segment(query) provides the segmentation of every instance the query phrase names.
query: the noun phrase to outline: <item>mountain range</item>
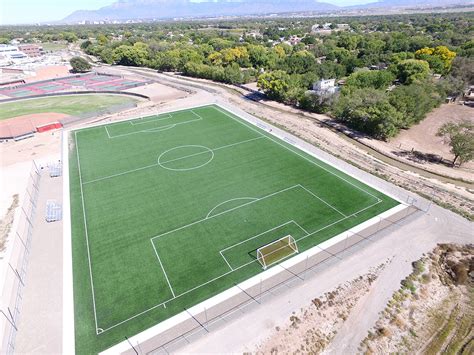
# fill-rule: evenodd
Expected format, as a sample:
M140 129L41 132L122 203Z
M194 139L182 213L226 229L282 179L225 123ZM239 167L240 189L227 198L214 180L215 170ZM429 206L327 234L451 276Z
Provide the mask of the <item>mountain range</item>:
M312 0L202 0L198 1L186 0L119 0L114 3L96 10L80 10L74 12L61 21L67 23L86 21L115 20L142 19L156 19L202 17L236 16L307 12L331 12L345 9L328 3ZM436 6L448 6L458 4L473 4L473 0L380 0L370 4L359 6L363 8L397 7Z

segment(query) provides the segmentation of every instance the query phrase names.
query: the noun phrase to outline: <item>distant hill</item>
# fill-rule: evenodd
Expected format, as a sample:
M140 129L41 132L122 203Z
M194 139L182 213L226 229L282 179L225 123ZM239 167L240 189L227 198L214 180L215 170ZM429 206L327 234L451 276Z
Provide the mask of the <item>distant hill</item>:
M289 12L300 12L309 11L314 12L336 10L340 7L326 3L313 0L217 0L201 2L193 2L189 0L120 0L110 5L97 10L84 10L76 11L60 22L69 22L106 20L151 19L191 17L202 17L267 14Z
M111 5L95 10L79 10L66 17L61 22L71 23L83 21L117 20L144 19L185 18L194 17L236 16L304 12L320 12L343 11L345 8L314 0L210 0L198 2L190 0L119 0ZM474 4L474 0L376 0L372 3L359 6L351 6L346 9L395 8L404 7L411 8L433 6L432 7Z
M365 5L357 6L352 6L352 8L387 8L404 7L411 8L432 6L433 7L447 7L455 5L474 5L474 0L380 0Z

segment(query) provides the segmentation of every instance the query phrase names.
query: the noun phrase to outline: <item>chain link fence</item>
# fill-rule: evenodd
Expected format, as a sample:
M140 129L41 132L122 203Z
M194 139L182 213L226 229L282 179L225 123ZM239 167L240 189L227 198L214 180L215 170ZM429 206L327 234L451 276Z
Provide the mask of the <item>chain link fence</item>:
M407 204L389 216L379 216L375 222L362 229L353 228L338 236L338 242L327 245L323 243L303 254L271 268L269 273L258 275L249 280L235 286L227 291L227 297L219 297L219 301L215 302L211 299L188 310L183 309L184 316L177 316L180 320L165 329L160 329L155 336L144 339L139 335L126 340L121 348L109 349L110 353L135 354L168 354L178 352L181 348L247 313L251 313L255 308L267 302L274 297L278 297L287 290L295 287L314 277L322 270L332 264L357 253L361 249L399 227L419 213L424 213L412 204Z
M15 340L18 329L18 324L21 313L21 307L29 258L33 230L34 226L33 222L36 211L36 205L39 191L40 173L33 161L30 173L27 186L22 204L14 218L19 218L15 228L10 231L8 250L6 257L2 261L6 266L6 273L3 281L1 299L2 303L0 313L1 325L3 337L1 349L2 353L13 354L15 350Z

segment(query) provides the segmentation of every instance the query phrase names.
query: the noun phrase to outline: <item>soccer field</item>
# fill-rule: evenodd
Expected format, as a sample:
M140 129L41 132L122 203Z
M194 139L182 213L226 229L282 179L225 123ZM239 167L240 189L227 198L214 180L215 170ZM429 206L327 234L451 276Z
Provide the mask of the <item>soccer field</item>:
M69 162L74 283L76 349L78 353L92 353L101 351L190 307L263 271L262 265L257 258L257 250L286 236L293 237L300 253L397 205L396 201L249 123L218 106L214 105L88 128L70 132ZM295 254L291 253L271 262L270 268Z

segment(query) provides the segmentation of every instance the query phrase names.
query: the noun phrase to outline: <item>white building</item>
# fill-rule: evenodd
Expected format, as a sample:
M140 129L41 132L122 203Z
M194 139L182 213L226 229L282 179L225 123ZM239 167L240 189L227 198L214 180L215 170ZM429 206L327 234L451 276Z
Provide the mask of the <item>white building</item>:
M336 86L335 79L323 79L318 81L313 84L313 91L318 94L334 94L339 91L339 87Z

